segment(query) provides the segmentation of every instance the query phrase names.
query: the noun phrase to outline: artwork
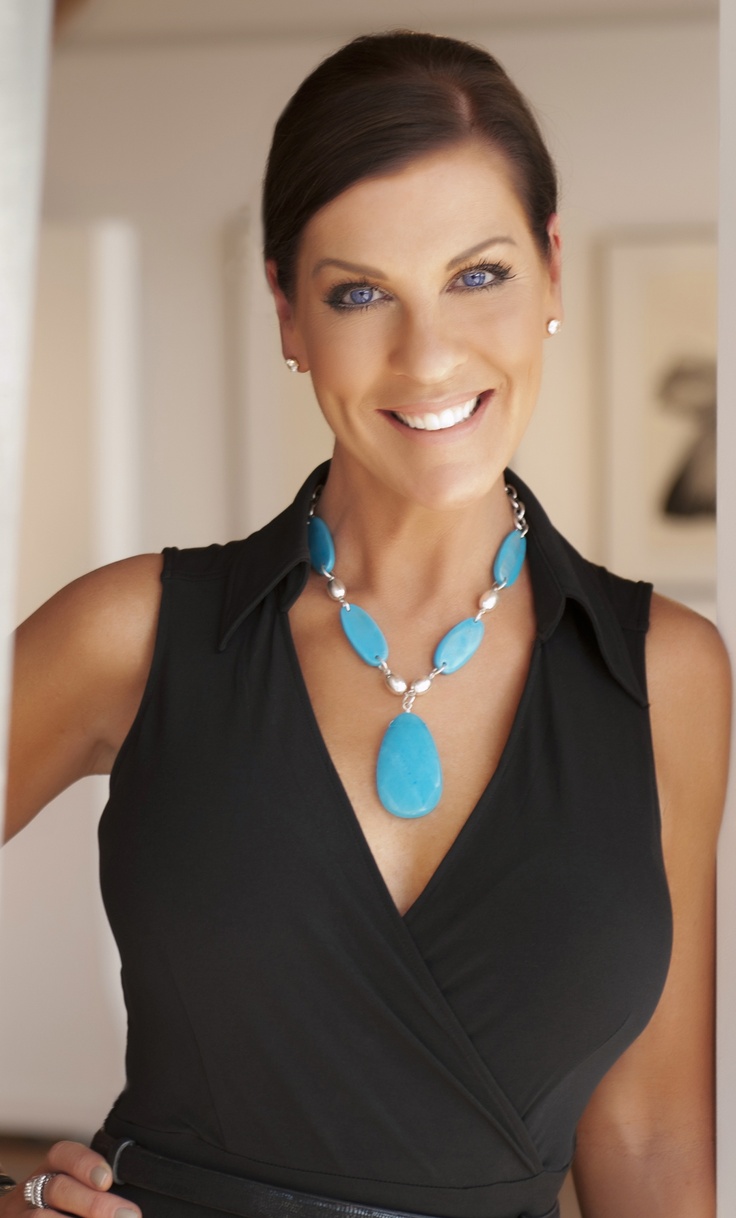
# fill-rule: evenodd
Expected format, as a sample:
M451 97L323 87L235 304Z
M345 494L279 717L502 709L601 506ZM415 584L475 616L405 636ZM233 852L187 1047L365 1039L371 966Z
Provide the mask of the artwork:
M708 599L715 581L717 265L715 238L709 233L633 235L609 241L603 251L605 403L605 495L606 565L625 576L652 580L661 591L688 600Z

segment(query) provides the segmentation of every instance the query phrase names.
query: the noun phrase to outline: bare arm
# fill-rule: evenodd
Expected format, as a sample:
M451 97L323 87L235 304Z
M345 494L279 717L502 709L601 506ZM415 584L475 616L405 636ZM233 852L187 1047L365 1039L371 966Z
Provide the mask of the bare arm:
M79 778L92 773L108 773L139 706L151 664L160 602L161 555L145 554L103 567L69 584L38 609L17 631L14 663L5 837L10 838L28 823L45 804ZM51 1216L61 1211L91 1218L140 1218L139 1209L109 1191L113 1176L101 1156L78 1143L57 1142L37 1170L54 1174L43 1195ZM0 1198L0 1213L9 1217L29 1213L21 1184Z
M67 585L29 617L17 630L14 662L5 839L12 837L54 797L78 779L89 774L108 773L140 703L152 656L160 598L161 555L144 554L102 567Z
M654 751L661 810L664 853L674 917L673 956L664 992L649 1026L600 1083L579 1125L574 1176L585 1218L715 1218L713 1033L714 1013L715 873L716 846L725 795L730 733L730 669L725 649L712 624L676 604L655 596L647 645L647 665Z

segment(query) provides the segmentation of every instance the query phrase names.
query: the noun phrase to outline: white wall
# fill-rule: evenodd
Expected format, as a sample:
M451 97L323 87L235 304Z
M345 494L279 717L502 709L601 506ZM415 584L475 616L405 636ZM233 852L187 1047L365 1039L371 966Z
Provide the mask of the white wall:
M78 223L115 215L127 218L139 233L142 293L141 489L139 550L224 540L264 521L291 496L302 473L328 448L323 430L304 400L306 378L290 378L281 365L274 326L256 262L258 191L269 132L278 111L301 77L332 46L326 40L276 43L231 41L223 44L86 49L59 53L53 72L45 212L55 222ZM716 126L717 28L711 20L584 27L456 31L486 43L537 105L557 156L564 184L562 215L567 247L566 328L548 347L547 378L533 433L524 445L518 468L536 487L558 524L592 557L600 556L601 392L596 310L595 253L600 236L628 225L710 225L716 218L717 135ZM0 1060L1 1072L44 1087L34 1043L28 1039ZM85 1071L83 1103L91 1125L107 1111L111 1071ZM97 1038L95 1017L106 1001L103 995L84 1004L88 1053L105 1056L109 1047L109 1024ZM30 869L42 851L64 851L58 837L39 831L13 859L19 870ZM26 1125L48 1126L48 1109L41 1103L22 1117ZM241 326L248 346L225 357L226 339ZM26 915L19 895L11 923L19 937ZM53 943L54 954L75 951L71 927L68 941ZM241 442L239 469L231 460L233 436ZM49 1026L57 1053L64 1054L49 1010ZM238 395L247 394L247 418L237 414ZM244 206L252 219L249 228L237 222ZM0 1107L0 1124L9 1125L13 1113ZM88 832L87 811L79 810L82 832ZM234 470L235 484L228 487L223 471Z
M233 40L223 45L68 51L58 56L53 76L46 210L55 220L115 214L131 217L141 230L144 291L144 394L143 545L155 549L173 540L196 543L222 538L268 517L293 490L293 462L265 471L260 452L253 449L241 475L246 485L237 519L228 519L221 475L228 440L223 362L222 234L227 221L246 203L257 222L260 178L272 122L298 80L331 46L327 41L252 44ZM717 29L713 21L511 31L458 30L486 41L537 105L558 158L563 182L563 218L567 247L567 328L549 348L548 376L534 431L523 452L523 465L563 528L588 552L597 551L600 526L597 490L601 401L597 344L593 255L596 241L607 232L624 226L715 224L717 164ZM254 420L277 432L280 399L286 391L266 301L268 324L255 330L250 379ZM264 342L274 362L263 360ZM283 427L287 446L294 433Z
M736 333L736 0L721 0L721 193L719 239L720 278L719 406L718 621L736 668L736 482L733 465L736 458L736 345L733 338ZM734 1152L736 1121L736 907L736 774L732 769L727 811L720 843L718 898L719 943L718 948L718 1106L719 1128L718 1185L719 1218L730 1218L736 1211L736 1156ZM736 749L736 717L733 726L733 741Z
M21 528L16 621L25 617L58 587L94 567L138 550L136 490L136 440L135 242L131 230L118 222L91 226L44 226L40 235ZM97 889L96 824L106 793L106 781L95 777L65 792L24 833L9 843L0 856L4 881L0 911L0 951L3 999L0 1015L0 1127L41 1131L86 1130L96 1121L100 1104L122 1087L125 1032L116 954Z
M4 805L8 694L12 657L6 641L10 628L16 581L20 485L25 433L25 402L31 327L34 271L46 108L46 85L51 8L49 0L11 0L0 8L0 808Z

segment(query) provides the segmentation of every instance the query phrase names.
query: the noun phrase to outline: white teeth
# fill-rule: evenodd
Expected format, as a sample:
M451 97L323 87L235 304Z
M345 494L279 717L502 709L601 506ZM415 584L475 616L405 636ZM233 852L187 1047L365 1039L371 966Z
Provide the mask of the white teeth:
M413 429L426 430L441 430L450 428L468 419L473 412L479 400L477 396L463 405L445 408L438 414L431 412L423 415L415 414L406 415L396 411L395 416L403 423Z

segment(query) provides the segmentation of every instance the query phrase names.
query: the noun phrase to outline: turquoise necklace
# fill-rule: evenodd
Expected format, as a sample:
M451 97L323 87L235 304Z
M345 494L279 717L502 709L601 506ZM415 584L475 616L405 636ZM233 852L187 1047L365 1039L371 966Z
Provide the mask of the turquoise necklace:
M345 635L358 656L367 664L380 670L389 692L402 698L402 712L389 723L379 750L376 771L377 794L384 807L396 817L413 819L426 815L436 807L441 797L443 784L442 769L437 748L428 726L413 710L415 700L429 690L436 677L455 673L468 662L478 649L485 633L484 616L496 606L500 592L514 583L524 564L528 526L525 519L525 508L513 486L505 484L514 515L514 529L503 539L492 565L493 585L478 599L479 611L451 628L436 646L431 673L408 684L388 667L388 644L378 625L364 609L348 602L346 588L334 573L335 549L331 532L322 518L314 514L322 487L318 487L313 496L308 519L308 541L311 565L326 581L326 592L340 607L340 619Z

